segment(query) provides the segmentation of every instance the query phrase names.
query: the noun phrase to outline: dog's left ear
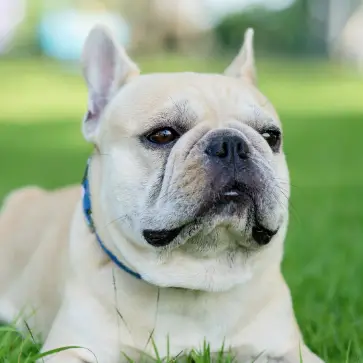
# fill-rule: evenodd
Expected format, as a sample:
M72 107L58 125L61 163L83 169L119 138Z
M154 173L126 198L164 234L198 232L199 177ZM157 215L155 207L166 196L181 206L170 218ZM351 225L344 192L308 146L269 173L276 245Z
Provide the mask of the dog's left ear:
M257 81L256 76L253 45L254 30L252 28L248 28L245 33L244 37L244 41L242 46L238 54L224 73L227 76L229 76L243 79L255 86Z
M86 140L91 142L95 142L102 112L111 99L122 86L140 73L138 68L127 55L123 47L116 42L108 29L99 25L92 29L87 38L84 47L82 57L83 74L88 87L88 111L83 122L83 133Z

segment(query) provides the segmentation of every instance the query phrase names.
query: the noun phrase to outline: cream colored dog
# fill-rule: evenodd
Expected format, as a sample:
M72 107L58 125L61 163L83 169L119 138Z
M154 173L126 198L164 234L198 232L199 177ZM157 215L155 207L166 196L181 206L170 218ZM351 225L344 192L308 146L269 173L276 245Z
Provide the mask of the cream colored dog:
M72 363L89 362L114 363L127 361L125 354L138 362L144 353L155 357L154 342L161 357L176 356L201 347L206 340L213 352L230 348L237 362L272 362L299 363L301 353L304 363L323 362L305 346L295 320L289 291L280 272L284 240L288 222L289 177L282 146L280 121L272 106L256 88L252 45L253 30L246 31L244 44L239 54L223 75L187 73L139 75L139 70L103 27L97 27L91 31L85 45L83 59L84 74L89 90L89 108L83 124L84 138L95 145L83 190L78 186L51 192L35 188L25 188L10 195L4 205L0 220L0 318L9 323L21 316L19 327L27 325L45 341L43 351L66 346L82 346L53 355L50 361Z

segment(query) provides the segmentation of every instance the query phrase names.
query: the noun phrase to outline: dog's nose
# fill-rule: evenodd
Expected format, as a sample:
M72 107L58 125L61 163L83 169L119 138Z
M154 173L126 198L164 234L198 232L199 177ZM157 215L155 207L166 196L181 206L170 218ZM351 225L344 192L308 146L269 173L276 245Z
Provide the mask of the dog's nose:
M249 155L249 147L246 141L242 137L234 135L217 135L212 138L207 147L205 151L208 156L217 160L225 164L233 164L237 163L241 160L247 159Z

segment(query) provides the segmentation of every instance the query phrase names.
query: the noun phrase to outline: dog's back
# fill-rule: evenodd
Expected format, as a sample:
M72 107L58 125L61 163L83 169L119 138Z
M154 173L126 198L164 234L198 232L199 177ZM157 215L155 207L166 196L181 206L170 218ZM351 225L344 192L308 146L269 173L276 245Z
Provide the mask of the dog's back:
M59 271L64 271L63 265L67 263L66 258L69 229L73 211L81 193L80 187L70 187L51 192L35 187L27 187L11 193L6 199L2 208L0 218L0 319L7 322L17 318L25 304L29 304L29 309L38 309L40 304L46 307L58 305L55 300L59 299L62 275ZM51 319L52 310L44 314Z

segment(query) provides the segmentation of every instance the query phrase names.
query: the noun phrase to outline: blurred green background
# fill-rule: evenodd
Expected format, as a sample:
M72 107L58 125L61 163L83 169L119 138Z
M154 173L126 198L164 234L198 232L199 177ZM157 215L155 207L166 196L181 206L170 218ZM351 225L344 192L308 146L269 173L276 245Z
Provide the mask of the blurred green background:
M64 24L55 29L38 26L48 16L67 9L76 9L81 20L84 13L93 14L82 30L107 11L113 14L122 14L128 28L119 34L144 72L173 71L222 72L239 46L246 26L255 27L259 86L277 108L284 126L284 144L292 179L291 218L283 270L292 291L297 318L308 344L328 362L363 362L363 291L360 279L363 274L363 157L361 138L363 134L363 110L362 43L356 44L357 35L363 28L360 1L281 1L268 8L242 0L226 10L218 1L195 1L205 10L195 22L204 25L191 32L190 13L174 11L172 21L163 23L155 14L170 8L165 2L158 5L153 0L96 2L74 1L47 3L36 0L18 3L19 8L24 5L24 12L14 24L11 39L3 46L0 61L0 158L1 162L0 199L13 189L27 184L36 184L49 188L80 182L91 146L82 139L80 130L81 120L86 110L86 89L80 74L76 51L66 48L57 53L57 39L64 45ZM189 0L169 0L177 10ZM42 37L42 32L50 37L46 41ZM81 45L81 38L74 42Z

